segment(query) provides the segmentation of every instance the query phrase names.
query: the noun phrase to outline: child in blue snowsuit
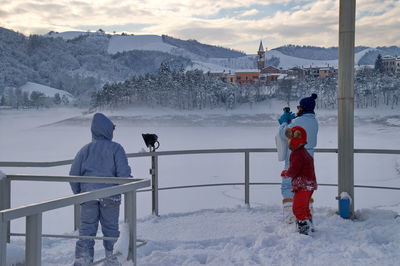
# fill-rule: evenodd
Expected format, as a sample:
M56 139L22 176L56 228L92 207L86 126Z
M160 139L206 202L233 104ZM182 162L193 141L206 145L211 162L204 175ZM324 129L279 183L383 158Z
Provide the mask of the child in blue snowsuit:
M305 146L305 148L312 157L314 156L314 148L317 144L318 122L315 116L314 110L316 105L315 101L317 98L317 94L313 93L310 97L306 97L301 99L297 108L298 110L296 118L292 113L285 112L278 120L280 124L279 130L279 134L281 138L287 140L285 133L287 128L291 128L295 126L299 126L305 129L307 133L307 143ZM283 205L284 219L290 223L295 221L294 216L292 211L293 193L292 189L291 178L282 178L281 188L281 192L283 199ZM286 156L284 168L286 171L289 167L289 159L291 151L288 149Z
M92 137L92 141L81 149L76 156L72 164L70 171L70 175L77 176L117 177L131 177L131 169L128 164L126 153L121 145L112 141L115 126L106 116L100 113L96 113L93 118L91 126ZM96 236L98 228L98 223L100 222L104 237L119 237L119 229L118 225L119 215L119 208L121 200L121 195L115 195L110 197L87 202L81 204L81 218L79 232L79 236ZM75 257L75 266L79 266L88 265L93 262L94 252L94 239L79 239L76 244ZM113 184L107 184L85 183L70 183L72 190L74 194L90 191L113 186ZM107 259L112 255L115 241L105 240L103 242ZM115 258L111 258L105 263L109 265L119 265Z

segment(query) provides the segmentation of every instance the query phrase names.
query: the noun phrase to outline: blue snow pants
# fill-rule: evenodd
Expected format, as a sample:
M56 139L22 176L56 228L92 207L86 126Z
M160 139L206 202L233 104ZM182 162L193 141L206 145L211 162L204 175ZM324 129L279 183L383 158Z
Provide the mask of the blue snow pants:
M283 198L289 198L293 199L294 194L292 191L292 183L291 185L292 178L290 177L286 177L288 178L282 178L281 189L281 193ZM285 161L285 164L284 168L285 170L289 169L289 156L288 156Z
M80 212L81 216L79 234L81 236L95 236L97 235L99 221L101 225L103 236L108 237L119 237L119 213L120 201L116 201L111 199L100 199L102 200L82 203ZM94 247L95 241L92 239L80 239L76 242L75 257L76 259L81 258L89 258L89 260L93 261L94 253ZM112 252L115 241L108 240L104 240L103 243L105 249Z

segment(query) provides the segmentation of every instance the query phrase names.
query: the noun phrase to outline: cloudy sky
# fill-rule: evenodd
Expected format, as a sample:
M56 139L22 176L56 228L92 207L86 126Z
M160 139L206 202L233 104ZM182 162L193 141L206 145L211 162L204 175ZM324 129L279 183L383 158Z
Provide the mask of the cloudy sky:
M326 47L337 46L338 40L338 14L339 0L151 0L0 0L0 26L27 34L42 34L51 31L93 31L101 28L107 32L123 32L137 34L164 34L183 39L195 39L201 42L223 46L255 54L260 40L264 42L264 47L273 48L288 44L323 46ZM395 45L400 46L400 0L357 0L356 37L356 45L362 45L374 47Z

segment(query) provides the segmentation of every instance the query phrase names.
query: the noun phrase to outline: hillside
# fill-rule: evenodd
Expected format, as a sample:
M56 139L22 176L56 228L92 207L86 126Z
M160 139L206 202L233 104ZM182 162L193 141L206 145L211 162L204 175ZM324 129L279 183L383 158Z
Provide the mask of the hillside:
M268 52L274 51L278 51L284 55L289 57L305 59L309 60L305 65L309 65L312 61L316 60L320 62L328 62L332 65L334 61L338 59L338 47L333 47L327 48L311 46L287 45L273 49ZM384 55L400 56L400 47L395 46L385 47L380 47L372 48L364 46L357 46L355 48L356 58L355 63L362 65L374 65L376 58L379 54ZM283 65L289 65L291 64L283 59ZM296 60L299 62L299 59Z
M27 83L20 87L23 93L24 92L32 93L34 91L43 93L45 96L49 97L53 97L58 93L60 96L61 97L65 96L66 97L70 100L69 101L73 100L73 96L69 93L65 91L60 90L50 87L35 83L31 82L27 82Z
M104 34L90 34L78 35L74 38L66 40L62 38L52 38L36 35L26 36L0 27L0 94L8 87L19 87L29 81L66 91L76 96L86 95L90 92L100 88L107 82L116 82L123 81L139 74L153 73L159 70L161 62L171 62L172 67L184 68L192 63L189 59L159 51L129 51L121 53L109 54L108 49L111 36Z
M86 104L91 93L100 89L107 83L123 82L136 76L159 71L161 63L167 63L171 68L190 70L199 69L205 72L229 72L233 73L241 69L256 69L256 54L246 55L241 52L222 47L204 44L194 40L181 40L169 36L145 35L112 35L106 34L102 31L94 32L50 32L43 36L36 35L26 36L8 29L0 28L0 95L8 87L20 87L28 82L32 82L68 92ZM296 66L338 66L337 47L326 48L307 46L288 45L270 50L266 53L267 65L272 65L282 68L288 68ZM362 46L356 48L355 65L363 64L373 65L378 54L387 55L400 55L400 47L384 47L370 48Z
M329 48L310 46L287 45L286 46L282 46L274 49L286 55L300 58L318 60L333 60L338 59L338 47L329 47ZM355 47L355 53L361 52L363 50L367 49L368 47L363 46Z
M305 55L302 57L297 57L288 55L282 52L278 49L274 49L266 52L266 60L268 66L268 61L272 58L279 58L279 67L286 69L288 68L297 66L302 67L306 67L315 66L313 67L322 66L327 66L338 67L338 59L325 60L321 59L303 58L307 56ZM354 62L356 66L361 63L360 62L367 54L372 52L377 49L371 48L367 48L361 50L355 54L355 58ZM372 65L375 63L371 63Z

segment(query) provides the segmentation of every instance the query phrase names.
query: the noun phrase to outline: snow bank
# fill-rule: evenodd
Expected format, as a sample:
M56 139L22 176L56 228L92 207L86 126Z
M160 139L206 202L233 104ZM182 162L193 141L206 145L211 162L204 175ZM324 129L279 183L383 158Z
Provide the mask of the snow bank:
M288 225L281 222L281 210L279 206L264 206L249 209L244 207L228 209L204 210L190 213L172 214L159 217L149 217L140 221L138 225L138 233L140 237L149 240L147 244L138 250L140 265L197 265L201 264L212 265L383 265L397 265L400 258L398 247L400 243L400 234L399 219L395 219L396 213L390 211L366 209L357 213L359 219L355 221L344 220L335 214L335 210L327 208L317 208L314 218L316 232L311 236L305 236L297 233L294 225Z
M147 244L138 248L138 264L143 266L158 265L168 266L185 265L339 265L398 265L400 254L398 250L400 243L400 218L396 218L396 213L391 211L372 209L363 209L357 212L358 219L354 221L341 219L331 207L315 208L314 221L316 231L310 236L300 235L296 230L294 224L289 225L282 222L281 207L277 205L263 206L249 208L241 206L233 208L225 208L202 210L191 212L166 214L159 217L149 216L138 220L138 238L146 240ZM43 265L72 265L74 254L75 240L57 239L43 239ZM119 258L123 265L132 265L125 260L127 254L128 238L127 226L121 225L121 237L116 246L115 250L123 253ZM23 242L19 241L19 246L14 245L8 254L8 261L18 261L22 258ZM104 255L103 247L101 241L96 241L95 250L95 260L101 259Z

